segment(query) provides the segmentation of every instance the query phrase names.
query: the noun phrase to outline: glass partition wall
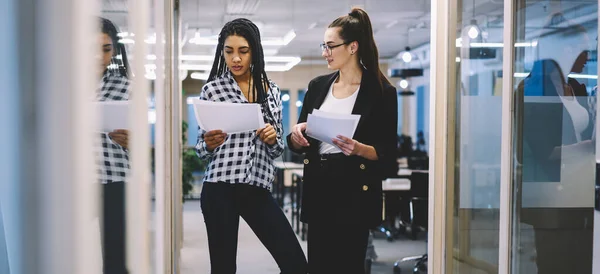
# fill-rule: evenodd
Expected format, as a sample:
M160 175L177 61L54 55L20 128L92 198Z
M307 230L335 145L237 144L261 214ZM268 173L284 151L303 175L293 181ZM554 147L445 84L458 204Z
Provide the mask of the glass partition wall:
M435 1L432 5L432 63L436 73L432 76L431 123L434 127L431 134L433 175L431 179L430 208L430 273L593 273L600 268L595 255L600 249L598 218L593 206L598 204L596 180L597 77L598 1L478 1Z

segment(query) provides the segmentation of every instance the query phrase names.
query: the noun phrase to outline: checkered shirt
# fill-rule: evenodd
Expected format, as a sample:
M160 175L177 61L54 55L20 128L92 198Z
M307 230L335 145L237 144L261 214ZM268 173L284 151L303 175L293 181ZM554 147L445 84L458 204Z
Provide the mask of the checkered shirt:
M99 177L100 183L125 182L130 167L129 162L128 153L126 149L110 139L107 132L102 132L99 139L96 144L96 149L97 169ZM122 76L115 72L107 71L103 77L96 95L96 101L115 101L128 100L129 96L129 88L130 82L127 78ZM127 117L122 118L127 119Z
M273 161L284 152L282 117L282 107L279 88L270 80L268 98L261 108L264 120L273 126L277 135L277 142L273 145L268 145L261 141L255 131L240 133L229 134L223 144L215 149L212 153L207 150L204 140L205 130L199 128L198 141L196 147L196 151L199 157L210 161L204 176L204 182L221 182L247 184L267 189L271 189L275 174ZM249 103L231 74L227 72L222 76L204 85L199 98L206 101L241 103Z

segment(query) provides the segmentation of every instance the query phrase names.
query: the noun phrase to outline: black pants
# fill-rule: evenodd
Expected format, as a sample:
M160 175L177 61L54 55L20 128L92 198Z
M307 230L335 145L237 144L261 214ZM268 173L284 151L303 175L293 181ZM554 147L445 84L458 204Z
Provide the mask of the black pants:
M125 182L111 182L113 183L103 184L103 223L102 235L103 257L103 273L108 274L127 274L126 263L125 213Z
M343 274L365 274L365 264L369 233L369 229L356 226L348 226L338 222L310 222L308 232L308 252L309 274L332 274L336 273Z
M211 266L211 274L232 274L236 272L236 263L239 217L243 218L272 255L279 267L282 274L307 274L307 264L305 255L287 219L268 190L253 186L241 184L217 183L204 183L201 195L201 206L207 231Z
M537 274L562 274L567 273L588 274L592 274L593 258L593 229L535 229L536 251L536 262L538 270Z
M587 208L522 208L522 220L533 225L535 235L536 255L536 262L538 270L537 274L560 274L567 273L588 274L592 273L593 258L594 226L594 209L591 207Z
M331 159L320 162L318 176L316 192L310 196L313 197L310 217L308 224L308 261L310 274L365 274L365 264L369 233L369 229L360 218L361 203L359 193L353 190L352 185L358 183L352 176L348 176L349 163L344 156L339 159Z

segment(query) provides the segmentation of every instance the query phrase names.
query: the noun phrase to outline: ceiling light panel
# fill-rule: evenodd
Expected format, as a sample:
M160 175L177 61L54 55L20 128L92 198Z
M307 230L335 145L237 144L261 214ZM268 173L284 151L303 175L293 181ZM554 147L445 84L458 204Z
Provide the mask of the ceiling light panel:
M226 13L229 15L250 15L255 14L259 6L261 1L259 0L228 0L226 6Z

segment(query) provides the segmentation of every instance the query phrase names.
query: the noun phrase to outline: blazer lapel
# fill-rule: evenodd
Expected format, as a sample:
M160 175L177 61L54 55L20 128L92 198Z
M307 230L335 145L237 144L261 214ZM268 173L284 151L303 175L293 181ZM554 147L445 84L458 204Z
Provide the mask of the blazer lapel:
M375 83L373 82L372 77L369 77L367 71L363 70L363 74L360 86L356 100L351 114L356 114L361 115L358 125L353 138L355 138L360 130L361 126L367 118L373 105L374 98L373 97L375 92L377 92L374 87L375 87Z

